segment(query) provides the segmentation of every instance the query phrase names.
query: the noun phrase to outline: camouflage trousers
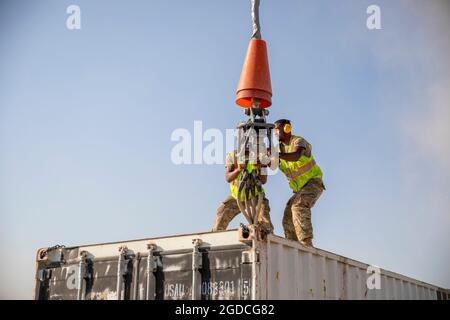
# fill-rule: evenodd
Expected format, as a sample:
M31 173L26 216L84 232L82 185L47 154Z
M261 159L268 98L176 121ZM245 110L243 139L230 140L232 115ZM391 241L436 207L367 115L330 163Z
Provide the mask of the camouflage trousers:
M229 224L235 216L237 216L240 212L236 199L230 195L223 201L219 207L218 207L214 224L212 231L221 231L226 230ZM272 225L269 212L270 212L270 208L268 199L264 197L261 207L258 219L258 224L270 233L273 232L274 227Z
M283 221L283 226L286 238L289 239L302 242L308 239L312 241L313 235L313 229L311 221L311 208L313 207L325 188L321 179L315 178L309 181L300 191L295 193L288 201L284 212Z

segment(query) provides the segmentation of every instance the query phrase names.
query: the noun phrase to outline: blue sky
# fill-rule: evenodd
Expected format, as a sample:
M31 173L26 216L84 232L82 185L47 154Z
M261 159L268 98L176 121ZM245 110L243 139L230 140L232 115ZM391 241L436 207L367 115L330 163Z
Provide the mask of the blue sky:
M236 87L251 32L250 1L113 1L99 0L43 1L1 0L0 5L0 255L15 265L5 264L0 271L0 298L32 298L36 248L58 244L73 245L207 231L211 229L217 206L229 192L222 165L174 165L171 161L171 133L178 128L185 128L192 132L195 120L202 120L204 128L232 129L245 116L234 103ZM269 119L288 118L292 120L294 133L304 136L312 145L316 160L322 168L327 189L313 210L313 222L317 247L448 288L450 284L450 83L449 41L450 7L447 1L327 1L309 0L262 1L260 10L263 38L267 41L274 98ZM290 191L285 178L278 174L269 179L266 190L277 235L282 235L281 218ZM382 30L368 30L366 9L372 3L381 7ZM68 30L66 9L71 3L81 7L81 30ZM244 219L238 218L229 227L236 227Z

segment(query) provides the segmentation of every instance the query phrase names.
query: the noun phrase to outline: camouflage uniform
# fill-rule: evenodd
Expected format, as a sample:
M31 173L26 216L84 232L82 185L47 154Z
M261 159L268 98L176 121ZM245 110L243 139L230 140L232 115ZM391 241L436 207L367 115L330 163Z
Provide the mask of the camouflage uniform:
M215 222L212 230L213 232L225 230L234 217L240 213L240 210L236 199L238 191L238 186L240 174L230 185L231 194L222 202L217 211ZM268 233L272 233L274 228L271 222L270 215L270 208L268 199L264 197L260 210L258 218L258 222L262 228L266 230ZM227 154L226 161L226 167L231 166L237 166L236 152L231 152ZM248 169L252 166L248 165L247 169Z
M311 221L311 208L313 207L325 188L322 179L322 173L320 168L315 164L305 174L293 179L289 179L289 184L294 193L287 203L284 213L283 220L283 226L286 238L291 240L300 241L303 245L312 246L313 233L313 229ZM279 147L279 151L284 152L292 152L297 148L302 148L303 152L297 163L301 162L301 167L306 167L308 162L313 161L312 154L312 147L303 137L293 136L287 145L280 142ZM289 162L284 162L285 174L291 174L290 168L287 168ZM303 176L307 179L308 174L313 176L304 182L301 180ZM280 160L280 169L282 169ZM290 163L296 163L295 161Z
M311 242L313 235L313 229L311 221L311 209L325 189L321 178L313 178L307 182L300 191L295 193L288 201L284 212L283 221L283 226L285 233L285 238L302 242Z
M240 210L237 203L237 200L230 195L223 201L217 210L216 218L214 224L212 232L226 230L226 229L234 217L240 213ZM264 228L267 232L272 233L274 228L271 222L270 215L270 208L268 199L264 197L261 207L258 219L258 222L262 228Z

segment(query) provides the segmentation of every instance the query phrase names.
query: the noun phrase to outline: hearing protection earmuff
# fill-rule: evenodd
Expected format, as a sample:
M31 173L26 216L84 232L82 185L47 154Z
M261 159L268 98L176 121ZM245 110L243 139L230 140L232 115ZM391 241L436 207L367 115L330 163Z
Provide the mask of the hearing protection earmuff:
M287 123L283 126L283 131L287 134L291 132L292 126L291 128L291 124Z

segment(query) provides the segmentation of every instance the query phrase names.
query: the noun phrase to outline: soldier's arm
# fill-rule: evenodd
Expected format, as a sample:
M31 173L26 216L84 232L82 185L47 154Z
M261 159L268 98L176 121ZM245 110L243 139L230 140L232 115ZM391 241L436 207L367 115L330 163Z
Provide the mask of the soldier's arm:
M229 183L236 179L240 172L242 171L240 167L238 166L235 167L234 165L227 165L226 170L225 176L225 180Z
M287 161L297 161L302 155L306 150L305 148L301 147L295 147L294 151L289 153L279 153L279 158L284 160Z
M284 160L287 161L297 161L302 155L306 155L309 153L308 150L308 142L302 138L298 138L294 143L294 151L289 153L286 153L282 152L279 154L279 158Z

